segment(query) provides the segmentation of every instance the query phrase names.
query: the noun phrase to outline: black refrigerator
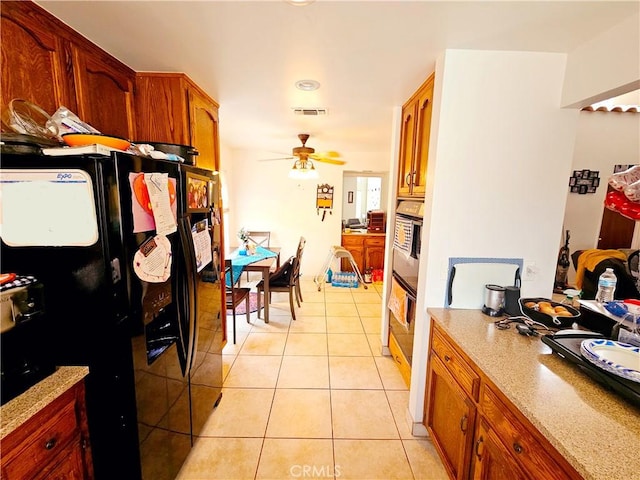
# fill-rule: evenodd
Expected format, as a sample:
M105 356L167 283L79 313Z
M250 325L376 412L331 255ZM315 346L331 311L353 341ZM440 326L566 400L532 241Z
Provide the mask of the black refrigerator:
M217 173L178 163L114 152L109 155L57 156L3 155L0 171L0 226L2 271L34 276L43 285L45 320L37 335L48 339L48 351L56 365L89 365L86 381L87 411L95 475L98 480L111 480L115 478L174 479L206 421L220 400L222 380L221 350L225 339L220 284L220 244L222 236L219 181Z

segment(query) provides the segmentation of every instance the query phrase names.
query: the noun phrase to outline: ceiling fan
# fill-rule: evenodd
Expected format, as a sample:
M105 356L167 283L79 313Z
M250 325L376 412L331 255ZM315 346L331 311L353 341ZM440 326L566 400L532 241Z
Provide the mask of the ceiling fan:
M266 159L263 161L276 160L295 159L294 163L289 173L290 177L299 179L310 178L317 178L318 175L315 169L314 161L338 165L343 165L347 162L342 160L340 154L334 151L329 151L320 153L316 153L314 148L307 147L306 143L309 138L309 134L299 134L298 137L303 145L292 149L292 156L288 157L283 157L275 159Z
M335 151L322 152L316 153L314 148L308 147L307 148L306 143L310 136L309 134L299 134L298 137L303 145L292 149L292 156L269 159L265 159L262 161L281 160L293 159L295 158L302 162L308 162L309 160L338 165L343 165L347 162L341 159L341 155Z

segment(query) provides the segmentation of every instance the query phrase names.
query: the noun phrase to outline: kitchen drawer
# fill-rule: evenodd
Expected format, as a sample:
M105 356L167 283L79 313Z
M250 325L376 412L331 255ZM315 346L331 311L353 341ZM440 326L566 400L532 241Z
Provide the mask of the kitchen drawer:
M342 235L342 247L363 247L366 237L363 235Z
M483 383L480 402L481 413L496 433L500 440L526 472L535 472L537 478L552 479L560 480L574 478L566 473L550 453L556 451L549 445L542 445L531 432L532 427L525 426L516 416L498 397L487 384Z
M431 346L433 350L460 385L473 400L477 402L479 393L480 381L480 377L462 357L440 333L435 327L432 332L433 336Z
M365 243L366 247L384 247L385 245L385 237L383 236L374 236L370 237L367 237Z
M81 432L76 413L75 390L70 390L44 410L32 418L19 430L13 433L22 437L15 446L11 445L8 450L3 449L3 456L9 457L3 463L3 476L6 480L31 478L44 468L48 467L57 461L56 457L74 439L80 442Z
M398 344L396 339L392 332L389 335L389 348L391 355L400 371L401 375L405 382L408 388L410 387L411 377L411 366L407 360Z

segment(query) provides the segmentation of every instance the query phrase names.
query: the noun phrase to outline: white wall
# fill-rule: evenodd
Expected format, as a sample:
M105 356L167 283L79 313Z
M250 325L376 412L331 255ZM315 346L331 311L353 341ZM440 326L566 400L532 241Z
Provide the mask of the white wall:
M389 152L359 154L342 152L347 164L343 166L315 163L320 176L317 180L294 180L287 177L293 161L259 161L273 156L274 153L233 149L222 162L232 166L222 168L231 172L227 175L229 188L228 216L226 227L230 240L226 247L238 246L237 233L241 227L257 230L268 230L272 231L271 244L282 248L282 257L294 255L300 236L304 236L307 241L301 267L301 275L313 277L321 271L329 252L330 246L341 244L341 229L343 186L343 170L358 171L362 170L389 171ZM334 187L334 205L333 214L327 213L324 220L316 210L316 192L318 184L327 183Z
M432 306L443 307L449 257L517 257L536 264L539 272L535 279L522 283L522 296L551 297L558 246L566 197L566 186L571 168L578 111L560 109L566 55L553 53L447 50L437 63L427 191L425 224L419 283L409 410L416 423L422 419L428 345L428 318L425 309Z
M565 82L562 100L562 106L583 107L595 102L607 99L640 88L640 73L638 67L640 56L640 14L636 14L583 44L570 53L568 57Z
M607 189L607 181L616 164L640 164L640 114L611 112L580 112L571 171L587 169L600 172L601 183L594 194L586 194L568 193L563 230L570 230L570 242L569 247L572 253L578 250L596 248L599 234ZM568 279L570 284L575 278L575 270L572 264L569 270Z

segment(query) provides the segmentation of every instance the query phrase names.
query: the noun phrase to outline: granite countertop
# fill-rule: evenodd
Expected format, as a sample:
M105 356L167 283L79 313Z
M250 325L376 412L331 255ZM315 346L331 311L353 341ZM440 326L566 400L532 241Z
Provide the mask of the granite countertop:
M537 337L526 337L518 334L513 326L507 330L498 330L493 323L495 319L483 315L480 311L430 308L428 312L480 369L530 421L586 480L627 480L640 478L638 447L640 443L640 410L614 393L606 390L572 364L559 357Z
M3 439L73 386L90 373L88 367L59 367L56 371L17 397L0 407L0 439Z
M342 231L342 235L345 236L351 235L356 236L361 236L365 235L370 236L379 236L383 237L387 235L385 232L371 232L371 233L366 230L355 230L353 229L349 232Z

